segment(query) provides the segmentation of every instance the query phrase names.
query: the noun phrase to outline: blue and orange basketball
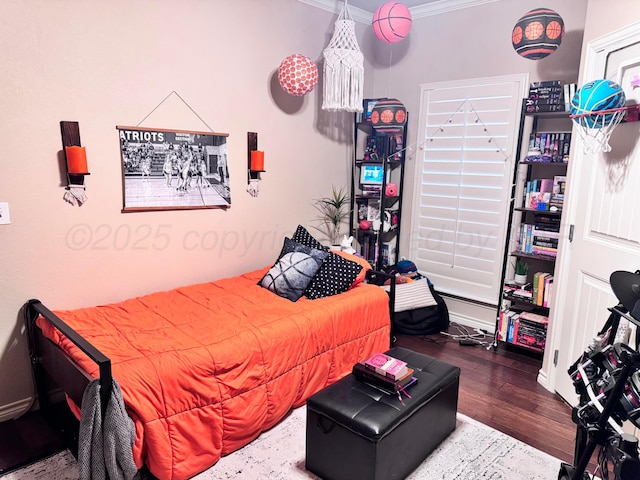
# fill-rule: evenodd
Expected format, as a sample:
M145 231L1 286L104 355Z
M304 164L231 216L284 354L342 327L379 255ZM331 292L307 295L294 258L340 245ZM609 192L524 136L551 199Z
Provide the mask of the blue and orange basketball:
M412 18L408 8L403 4L399 2L387 2L380 6L376 11L373 17L372 24L372 28L377 38L383 42L389 44L397 43L404 39L409 33L412 22Z
M562 41L564 34L564 22L561 16L553 10L546 8L538 8L528 12L519 19L512 32L512 44L517 53L525 58L533 60L538 60L546 57L557 50Z
M624 106L626 101L626 96L621 86L612 80L600 79L588 82L579 89L571 100L570 110L572 115L593 114L582 117L577 117L573 120L584 126L591 128L600 128L611 123L615 113L596 114L603 111L619 108Z

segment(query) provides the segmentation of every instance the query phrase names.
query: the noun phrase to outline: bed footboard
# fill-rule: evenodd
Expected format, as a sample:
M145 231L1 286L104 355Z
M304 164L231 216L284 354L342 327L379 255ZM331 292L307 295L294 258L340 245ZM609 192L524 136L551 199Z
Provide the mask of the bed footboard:
M103 415L111 395L112 385L111 360L103 354L39 301L34 299L27 302L24 307L24 312L29 344L29 354L34 374L38 398L41 408L45 409L50 405L45 380L47 375L76 405L81 406L83 393L92 378L62 350L44 336L40 328L36 325L36 321L39 316L44 317L98 365L100 374L100 387L102 411Z

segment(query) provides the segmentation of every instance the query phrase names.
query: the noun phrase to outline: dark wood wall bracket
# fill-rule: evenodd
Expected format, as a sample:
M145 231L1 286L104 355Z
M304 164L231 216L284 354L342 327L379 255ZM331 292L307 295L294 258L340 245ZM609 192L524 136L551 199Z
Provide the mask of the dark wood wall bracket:
M67 189L69 189L71 185L78 186L84 186L85 175L90 175L90 172L69 173L69 160L67 157L66 147L75 146L82 147L81 143L78 122L68 121L61 121L60 123L63 149L62 149L65 160L65 169L67 177Z

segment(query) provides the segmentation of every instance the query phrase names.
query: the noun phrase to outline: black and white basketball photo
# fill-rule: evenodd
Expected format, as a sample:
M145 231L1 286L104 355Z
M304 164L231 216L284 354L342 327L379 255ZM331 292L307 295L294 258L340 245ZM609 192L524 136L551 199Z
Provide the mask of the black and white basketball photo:
M179 131L133 127L118 127L123 175L123 183L124 211L211 208L225 208L231 205L227 153L227 134L223 133Z

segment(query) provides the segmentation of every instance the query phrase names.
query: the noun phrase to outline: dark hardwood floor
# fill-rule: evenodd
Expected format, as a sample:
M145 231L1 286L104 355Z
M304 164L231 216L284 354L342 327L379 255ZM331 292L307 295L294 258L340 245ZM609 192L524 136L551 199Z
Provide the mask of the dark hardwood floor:
M396 344L440 359L461 368L461 374L458 411L487 425L518 439L563 461L572 463L575 433L575 425L571 422L570 408L559 396L548 391L537 383L537 375L542 361L517 352L508 350L501 346L496 351L479 346L461 346L458 342L443 334L425 336L412 336L398 335ZM35 411L19 419L0 423L0 474L12 469L17 464L24 464L63 448L63 442L56 438L39 413ZM452 326L449 330L453 334L459 332Z
M57 423L54 427L49 424L41 411L34 411L26 414L17 419L0 423L0 475L25 465L32 463L62 450L69 444L71 436L78 435L74 432L75 426L71 414L66 405L52 406Z
M443 334L425 336L415 336L397 335L396 346L405 347L442 360L461 368L458 412L515 438L568 463L573 463L573 454L575 434L575 425L571 420L571 408L556 394L550 392L537 383L537 376L542 360L500 346L496 351L480 346L461 346L458 341ZM449 328L449 333L460 333L453 326Z

